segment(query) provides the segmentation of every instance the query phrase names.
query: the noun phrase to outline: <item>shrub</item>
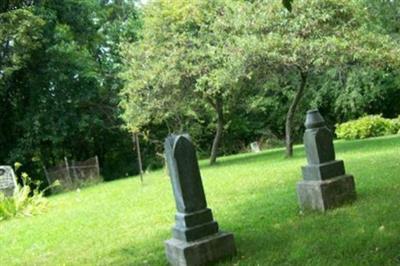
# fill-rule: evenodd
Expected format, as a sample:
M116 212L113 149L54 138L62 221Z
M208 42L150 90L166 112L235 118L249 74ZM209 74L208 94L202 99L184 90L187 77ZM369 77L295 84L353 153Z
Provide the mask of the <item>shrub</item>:
M400 127L400 118L392 119L388 119L384 118L380 115L369 115L361 118L343 123L336 126L336 134L339 139L362 139L372 137L382 136L386 135L395 134L399 131Z
M41 213L42 212L47 209L48 203L47 199L44 196L44 192L50 188L59 184L55 183L43 190L39 192L39 187L40 183L32 181L30 177L26 173L22 173L21 177L23 185L18 185L12 197L7 197L2 193L0 193L0 221L16 216L29 216ZM30 188L32 187L37 187L34 189Z
M390 133L395 134L400 134L400 116L399 116L396 118L391 120L392 122L392 132Z

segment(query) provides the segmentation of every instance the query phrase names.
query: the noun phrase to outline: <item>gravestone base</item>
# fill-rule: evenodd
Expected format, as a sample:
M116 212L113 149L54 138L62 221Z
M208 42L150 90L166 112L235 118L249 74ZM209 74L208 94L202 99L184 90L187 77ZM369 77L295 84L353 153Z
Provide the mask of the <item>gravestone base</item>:
M0 189L0 194L4 194L5 197L12 197L14 195L15 189L16 188L2 188L4 189Z
M356 195L354 177L350 175L343 175L334 178L322 181L300 181L297 185L297 192L301 210L315 210L324 212L328 209L335 208L352 201L356 200Z
M307 165L302 167L303 176L304 180L311 180L309 181L316 180L327 180L336 177L340 176L345 175L344 161L340 160L335 160L326 163L318 164Z
M174 238L170 239L165 242L166 255L170 264L174 266L193 266L208 265L228 257L235 255L236 251L233 234L224 232L219 232L219 233L191 242L182 241Z
M188 228L187 227L183 227L175 226L172 230L174 238L184 241L193 241L207 235L212 235L218 232L218 223L214 221L211 221L211 222L192 227Z

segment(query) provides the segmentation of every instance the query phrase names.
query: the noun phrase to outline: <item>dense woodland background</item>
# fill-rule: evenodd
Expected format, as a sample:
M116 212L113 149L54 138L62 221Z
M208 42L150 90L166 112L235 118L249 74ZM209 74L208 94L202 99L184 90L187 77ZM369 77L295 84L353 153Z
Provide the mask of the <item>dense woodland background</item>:
M400 2L387 0L324 0L294 1L290 11L279 1L255 0L176 1L164 0L150 2L144 6L128 0L34 0L30 1L2 0L0 6L0 164L24 163L23 169L39 180L44 178L43 169L60 163L64 157L80 161L98 154L104 178L108 180L138 173L136 154L133 149L132 133L139 133L145 168L151 169L162 165L162 141L169 132L189 132L197 146L201 156L231 154L246 150L250 142L258 141L271 145L283 145L285 139L291 143L301 142L304 114L307 109L318 107L332 128L338 123L359 117L365 114L381 114L389 119L400 115L399 37L400 29Z

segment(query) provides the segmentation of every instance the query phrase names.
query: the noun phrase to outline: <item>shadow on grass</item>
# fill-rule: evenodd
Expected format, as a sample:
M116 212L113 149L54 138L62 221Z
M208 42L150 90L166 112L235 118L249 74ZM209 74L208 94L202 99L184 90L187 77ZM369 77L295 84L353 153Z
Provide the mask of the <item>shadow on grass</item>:
M167 266L168 264L164 254L164 241L170 238L170 231L160 233L157 238L159 241L154 241L152 245L148 245L148 241L144 240L141 242L137 242L131 245L127 244L124 248L118 248L109 253L108 257L112 259L106 263L101 265L130 265L134 266L141 265L147 266L148 265L163 265Z
M361 150L365 151L369 151L377 149L382 149L393 148L394 146L398 146L400 143L400 136L398 135L394 135L390 136L374 138L373 138L361 140L353 140L349 141L343 140L338 141L335 143L335 147L337 151L345 153L349 152L353 152Z
M232 156L220 157L215 165L210 166L207 161L202 161L200 166L204 169L212 167L218 168L221 167L227 167L231 165L256 163L261 162L266 162L271 160L278 161L289 161L304 158L306 162L305 152L303 144L298 145L294 146L294 155L290 158L285 158L285 152L284 148L279 148L271 150L266 150L259 153L250 153L240 154ZM342 153L355 152L360 150L367 151L378 149L392 148L395 146L400 144L400 135L394 135L392 136L366 139L362 140L357 140L345 141L341 140L335 143L335 149L338 154Z
M268 151L263 151L259 153L250 153L234 155L235 156L220 157L215 165L209 165L208 162L202 161L200 165L202 169L213 168L228 167L232 165L241 165L257 163L264 162L273 161L277 162L278 161L287 161L299 159L305 157L304 149L303 146L295 146L294 149L294 156L290 158L285 158L284 149L276 149Z
M382 265L398 265L400 242L399 234L400 230L400 212L392 208L399 205L400 185L392 185L400 182L399 168L395 161L397 157L393 155L380 160L382 166L386 160L393 161L389 180L372 178L383 170L381 169L366 170L367 159L355 159L353 163L365 167L358 169L355 173L358 188L358 196L356 201L325 213L308 213L304 215L300 214L294 189L282 189L278 191L268 191L269 197L274 200L268 200L262 195L237 205L232 211L232 217L236 217L234 222L224 221L225 225L235 232L240 252L239 256L235 258L235 263L242 265ZM388 145L380 145L381 141L373 141L382 150Z
M275 188L264 192L264 186L248 192L254 196L244 201L238 202L228 209L229 216L217 217L222 229L234 233L239 254L228 262L223 262L222 265L238 264L243 265L398 265L400 242L400 215L399 206L400 182L398 154L392 153L376 160L376 165L381 167L369 167L372 155L367 158L353 158L352 163L358 196L355 202L323 214L313 213L302 215L299 211L293 180L287 181L285 186ZM116 249L109 255L116 258L115 264L134 265L167 265L163 249L163 241L170 237L170 231L161 231L153 241L146 241L135 243L122 249ZM400 138L380 138L368 140L366 145L362 145L357 141L337 143L339 152L351 152L355 150L385 150L399 144ZM222 159L216 167L227 167L234 164L247 164L275 160L284 161L282 149L257 154L243 155ZM296 158L304 158L304 150L300 146L295 149ZM386 179L381 177L384 170Z
M388 235L379 235L384 229L380 230L384 223L388 228L386 220L398 220L400 216L392 212L392 217L381 218L380 213L386 213L393 209L388 206L373 207L365 202L372 202L363 196L358 199L354 204L348 204L336 210L332 210L325 214L309 213L304 216L289 214L282 210L282 214L270 210L270 216L281 216L280 223L274 223L274 219L254 219L257 212L252 213L252 223L243 228L239 228L236 224L230 224L231 230L235 232L239 254L233 261L242 265L366 265L392 265L399 254L400 241L398 237L392 233L400 228L392 226ZM395 198L396 194L392 192L378 197L371 197L370 199L381 201L389 197ZM242 207L238 207L239 216L241 211L249 214L249 209L245 203ZM257 207L268 211L263 204L259 204ZM379 250L384 251L382 255L375 252ZM236 223L243 223L243 220L236 220ZM364 203L360 202L365 199Z

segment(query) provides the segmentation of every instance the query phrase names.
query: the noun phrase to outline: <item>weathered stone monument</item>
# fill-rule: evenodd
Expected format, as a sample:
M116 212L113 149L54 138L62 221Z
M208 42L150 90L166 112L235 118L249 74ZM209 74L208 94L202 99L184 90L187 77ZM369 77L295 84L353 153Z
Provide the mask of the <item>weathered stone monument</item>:
M255 153L259 153L261 150L258 142L252 142L251 144L250 142L251 151Z
M12 168L13 167L7 166L0 166L0 193L3 193L6 197L10 197L14 195L15 190L17 187L16 177Z
M214 221L211 209L207 208L206 198L204 192L195 149L188 135L169 135L165 141L165 152L167 164L171 181L176 204L177 212L175 216L176 223L172 230L173 238L166 241L165 243L167 259L171 265L205 265L233 255L237 252L236 251L233 234L219 231L218 224Z
M327 127L325 121L318 110L311 110L307 112L305 125L306 129L304 136L304 143L307 157L308 165L302 167L303 180L298 183L297 190L299 201L301 209L324 211L328 209L337 207L345 203L356 199L355 183L352 175L345 174L344 162L341 160L336 160L333 142L333 137L331 132Z

